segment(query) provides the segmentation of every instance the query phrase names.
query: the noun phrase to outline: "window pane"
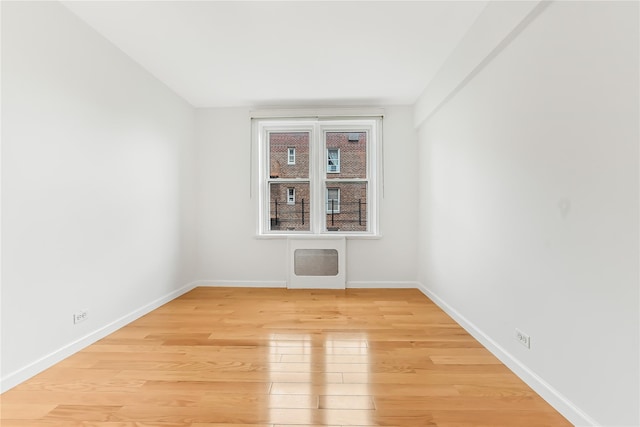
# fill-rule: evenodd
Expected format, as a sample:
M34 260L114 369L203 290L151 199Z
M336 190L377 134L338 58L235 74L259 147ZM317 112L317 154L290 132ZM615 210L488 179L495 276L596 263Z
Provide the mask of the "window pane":
M326 207L326 213L340 213L340 188L327 188Z
M325 142L327 150L327 179L350 178L367 178L367 132L325 132Z
M270 178L309 178L309 139L310 137L308 132L273 132L269 134L269 148Z
M327 149L327 173L340 173L340 149Z
M278 230L291 231L310 231L310 194L308 182L271 183L269 186L270 198L270 230L274 231Z
M326 194L326 231L367 231L367 183L363 182L331 182L327 183Z

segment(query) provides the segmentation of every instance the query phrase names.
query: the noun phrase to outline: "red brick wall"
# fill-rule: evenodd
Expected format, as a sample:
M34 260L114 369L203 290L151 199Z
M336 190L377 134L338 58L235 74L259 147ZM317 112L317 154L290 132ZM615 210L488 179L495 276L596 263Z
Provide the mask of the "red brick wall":
M328 230L339 231L367 231L367 196L366 183L333 183L327 182L327 188L336 188L340 189L340 206L339 213L326 213L326 225ZM330 207L325 207L325 212L330 211Z
M272 183L270 188L271 192L270 197L270 206L271 230L297 230L310 231L310 204L309 183ZM295 205L291 205L287 204L288 188L295 188ZM277 202L277 222L275 222L276 216L276 200ZM304 210L304 225L302 218L303 208ZM304 209L302 204L304 199Z
M270 133L270 176L273 178L308 178L309 174L309 133L305 132L290 132L286 133ZM288 165L288 148L295 148L296 159L294 165Z
M360 140L356 142L348 141L349 132L326 132L326 149L340 149L340 173L327 173L327 179L338 178L366 178L366 150L367 144L365 131L358 133ZM327 154L325 152L325 163Z

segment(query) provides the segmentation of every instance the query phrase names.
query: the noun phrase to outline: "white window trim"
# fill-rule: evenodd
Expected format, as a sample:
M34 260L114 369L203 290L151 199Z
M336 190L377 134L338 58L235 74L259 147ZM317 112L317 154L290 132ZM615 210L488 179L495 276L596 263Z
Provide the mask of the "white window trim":
M295 188L293 187L288 187L287 190L287 204L290 205L295 205Z
M285 238L296 235L325 237L342 236L353 238L381 238L379 219L380 201L383 195L382 117L352 117L338 120L334 117L330 119L314 118L291 118L287 119L277 118L252 118L252 136L251 197L256 203L256 236L260 238ZM273 132L303 132L310 131L310 141L320 141L315 144L310 143L309 157L310 179L295 179L277 180L282 183L308 182L311 201L310 217L311 217L310 231L286 230L270 230L269 202L269 183L275 181L268 178L268 133ZM326 214L324 204L327 181L336 182L368 182L367 193L367 231L328 231L325 224ZM367 132L368 143L367 148L367 179L350 179L333 178L329 180L326 173L326 160L322 160L327 154L324 133L329 131L348 132Z
M292 108L279 108L255 109L250 112L250 119L276 119L289 120L299 118L347 119L349 118L354 119L358 118L367 119L375 119L383 117L385 113L384 108L355 106L357 107L334 107L300 108L290 109Z
M287 150L287 159L288 165L294 165L296 164L296 160L295 147L289 147Z

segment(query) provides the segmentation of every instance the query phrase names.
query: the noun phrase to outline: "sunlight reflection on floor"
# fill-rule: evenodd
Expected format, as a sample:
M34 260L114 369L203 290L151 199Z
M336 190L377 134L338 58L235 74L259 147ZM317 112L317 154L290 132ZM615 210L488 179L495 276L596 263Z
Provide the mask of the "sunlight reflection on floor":
M333 333L329 332L315 335L303 333L271 334L269 346L269 372L272 385L269 397L269 421L275 423L284 422L300 424L355 426L373 425L372 415L375 408L368 386L369 360L369 349L366 333ZM344 382L344 373L359 373L358 383L348 384Z

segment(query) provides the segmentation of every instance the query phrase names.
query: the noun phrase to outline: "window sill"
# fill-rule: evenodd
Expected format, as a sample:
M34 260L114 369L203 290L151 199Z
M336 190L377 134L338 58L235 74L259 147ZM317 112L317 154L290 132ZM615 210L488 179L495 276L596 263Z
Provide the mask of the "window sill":
M342 233L312 234L314 233L282 233L277 234L259 234L254 237L259 240L288 239L316 239L320 240L325 239L345 238L348 240L378 240L382 239L382 234L364 234Z

